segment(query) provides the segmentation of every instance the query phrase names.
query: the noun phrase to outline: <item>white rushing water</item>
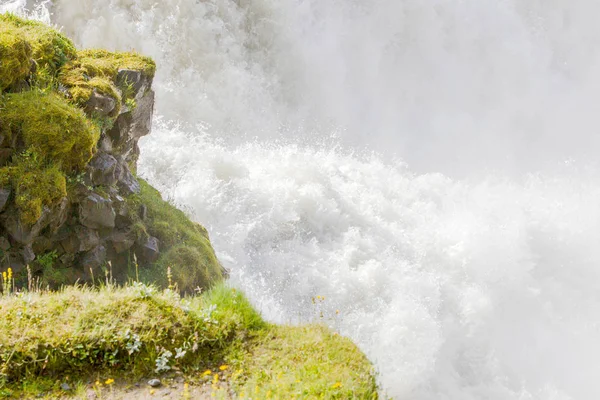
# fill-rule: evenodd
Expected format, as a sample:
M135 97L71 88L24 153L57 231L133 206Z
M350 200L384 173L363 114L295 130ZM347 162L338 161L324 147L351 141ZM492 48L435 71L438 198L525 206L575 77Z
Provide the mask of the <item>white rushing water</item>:
M600 3L590 0L174 0L60 0L48 1L0 0L0 9L25 12L58 25L81 46L140 51L154 57L158 63L156 115L153 134L143 140L140 172L209 229L215 248L234 281L271 320L287 322L322 320L354 339L376 365L383 390L398 399L434 400L505 399L599 399L600 393L600 173L593 159L600 149L600 24ZM326 298L316 306L310 300L317 294Z

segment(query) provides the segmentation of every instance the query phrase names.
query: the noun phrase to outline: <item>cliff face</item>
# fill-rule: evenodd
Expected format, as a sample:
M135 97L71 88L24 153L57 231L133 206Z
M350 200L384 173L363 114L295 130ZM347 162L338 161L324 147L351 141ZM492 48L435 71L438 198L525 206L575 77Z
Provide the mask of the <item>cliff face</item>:
M25 279L27 268L51 286L102 279L109 273L117 282L137 277L160 283L166 283L168 267L172 278L183 292L207 286L223 277L224 271L216 258L204 228L188 220L183 213L161 199L160 194L134 175L139 154L138 139L150 133L154 101L152 86L155 66L151 59L132 53L113 53L102 50L77 51L67 38L41 23L23 20L11 15L0 15L0 269L12 268L16 276Z

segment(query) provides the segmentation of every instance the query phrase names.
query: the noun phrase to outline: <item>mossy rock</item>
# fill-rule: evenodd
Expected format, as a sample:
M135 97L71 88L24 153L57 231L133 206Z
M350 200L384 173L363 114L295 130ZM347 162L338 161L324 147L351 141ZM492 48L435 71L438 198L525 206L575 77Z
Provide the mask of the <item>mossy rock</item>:
M16 29L20 32L20 36L31 45L32 55L37 64L38 71L44 70L48 75L53 75L66 63L76 57L76 49L72 41L51 27L39 21L28 20L18 17L13 14L8 13L6 14L0 14L0 26Z
M3 97L0 118L0 132L19 144L20 155L13 158L13 162L0 170L0 185L11 187L15 192L14 201L22 221L27 224L32 225L40 218L44 207L52 207L67 195L66 186L66 175L82 170L87 164L93 155L100 131L85 115L81 110L69 104L63 97L56 94L44 94L33 90L20 93L7 94Z
M59 166L67 173L78 171L84 168L93 156L96 144L100 134L98 127L91 122L80 109L74 107L58 94L45 94L34 91L26 92L6 95L2 103L3 111L0 115L0 125L3 133L11 137L17 136L24 143L24 148L41 158L40 162L52 163Z
M144 274L148 279L164 285L165 281L167 268L171 269L172 276L180 291L190 293L197 287L206 288L210 286L223 276L223 268L217 259L211 244L206 230L200 225L191 221L183 212L162 199L160 193L140 178L141 190L140 194L131 196L128 200L130 209L135 210L144 205L147 209L147 217L145 221L140 220L135 223L139 235L150 235L159 239L161 255L157 262L151 266L147 266Z
M118 71L122 69L128 69L140 71L151 79L154 75L156 67L152 59L133 52L114 53L103 50L84 50L77 53L77 58L65 65L60 72L59 81L68 88L72 99L77 105L84 106L90 99L94 91L114 99L118 105L132 99L133 90L128 90L127 82L117 82ZM118 115L119 109L113 111L113 115Z
M32 62L31 58L32 54L32 50L30 45L23 37L19 30L11 26L0 25L0 90L7 88L21 80L25 79L30 73Z

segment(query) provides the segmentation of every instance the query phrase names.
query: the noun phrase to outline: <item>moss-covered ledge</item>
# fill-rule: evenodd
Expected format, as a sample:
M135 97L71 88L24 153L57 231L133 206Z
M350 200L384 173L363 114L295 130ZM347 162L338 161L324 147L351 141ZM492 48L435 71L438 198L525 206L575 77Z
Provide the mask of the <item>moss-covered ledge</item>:
M157 67L152 59L132 52L121 53L90 49L78 51L68 38L40 22L25 20L11 14L0 15L0 268L12 268L19 284L24 282L28 272L52 287L78 282L104 281L107 276L119 283L133 278L166 285L168 272L180 291L190 292L199 287L205 289L222 279L225 273L217 259L205 229L189 220L183 213L163 200L159 193L135 176L139 138L150 133L154 101L152 82Z

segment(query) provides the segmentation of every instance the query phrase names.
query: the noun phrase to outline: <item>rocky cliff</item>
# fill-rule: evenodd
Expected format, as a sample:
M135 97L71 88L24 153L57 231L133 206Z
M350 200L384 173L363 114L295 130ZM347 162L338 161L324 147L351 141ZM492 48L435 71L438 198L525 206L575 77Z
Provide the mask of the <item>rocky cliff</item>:
M136 164L139 154L138 139L150 133L154 99L152 87L155 65L152 60L134 53L114 53L101 50L77 51L71 41L52 28L8 14L0 17L0 269L12 268L16 276L25 281L28 272L51 286L103 279L108 275L118 282L137 277L160 284L172 279L183 292L206 287L223 276L224 272L216 258L205 229L187 219L183 213L161 199L160 194L136 175Z

